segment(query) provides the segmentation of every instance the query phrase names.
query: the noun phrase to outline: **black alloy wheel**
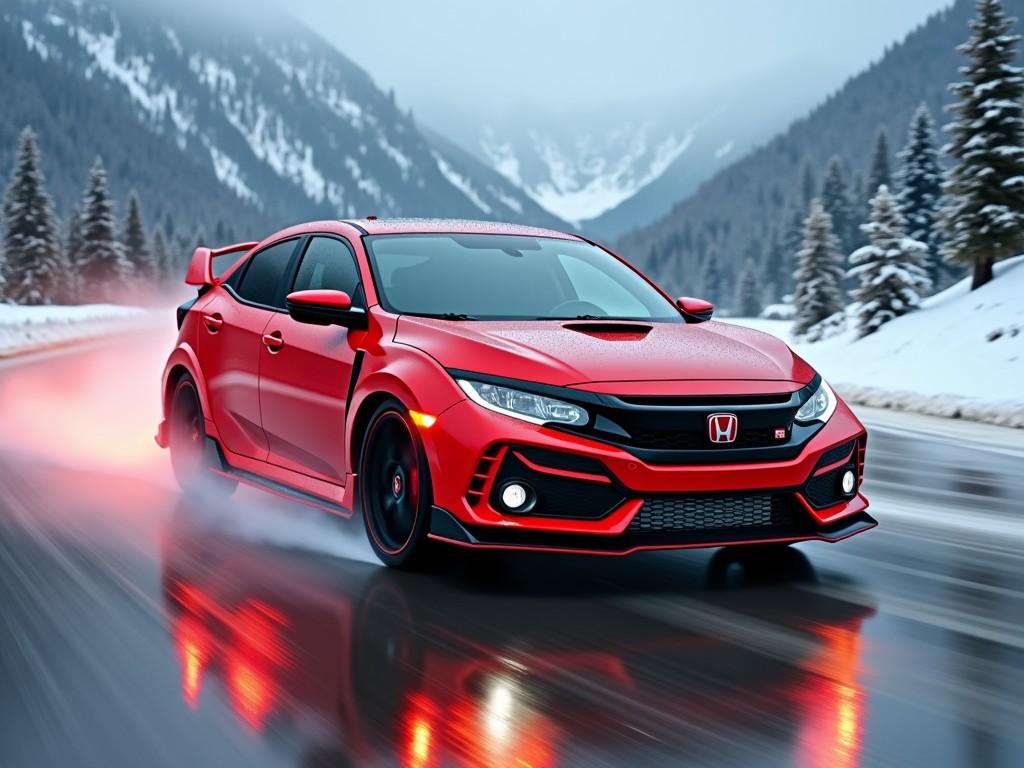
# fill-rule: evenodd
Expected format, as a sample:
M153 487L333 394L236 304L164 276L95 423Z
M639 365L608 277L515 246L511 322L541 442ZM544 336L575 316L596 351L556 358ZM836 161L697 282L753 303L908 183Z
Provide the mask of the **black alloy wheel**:
M419 436L406 411L397 401L388 401L380 406L371 419L363 445L358 478L361 505L369 541L379 559L387 565L399 568L411 568L424 564L428 542L426 537L432 500L429 472Z

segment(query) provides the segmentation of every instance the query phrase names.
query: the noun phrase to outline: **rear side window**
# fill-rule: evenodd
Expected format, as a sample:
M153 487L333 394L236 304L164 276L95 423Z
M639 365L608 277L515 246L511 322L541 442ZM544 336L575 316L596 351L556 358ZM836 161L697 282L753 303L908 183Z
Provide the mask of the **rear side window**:
M272 307L277 306L280 289L291 259L297 241L293 239L278 243L256 253L252 258L237 288L238 295L244 300Z
M311 290L332 290L343 291L355 300L360 281L360 277L353 252L343 241L327 237L312 237L301 261L292 290L296 291Z

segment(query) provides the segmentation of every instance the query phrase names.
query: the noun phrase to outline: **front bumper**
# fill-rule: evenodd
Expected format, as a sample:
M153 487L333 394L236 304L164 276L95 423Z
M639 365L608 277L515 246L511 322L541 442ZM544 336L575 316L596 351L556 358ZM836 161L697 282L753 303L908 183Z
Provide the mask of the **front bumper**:
M866 512L868 501L859 491L847 498L835 490L838 473L853 468L862 481L866 432L844 402L795 458L782 461L730 463L724 450L722 463L685 465L647 464L622 448L550 428L535 426L463 401L446 410L423 435L435 492L430 537L466 546L622 554L641 550L809 540L838 541L877 525ZM496 490L511 474L542 484L538 498L551 500L545 509L541 503L527 514L503 512Z

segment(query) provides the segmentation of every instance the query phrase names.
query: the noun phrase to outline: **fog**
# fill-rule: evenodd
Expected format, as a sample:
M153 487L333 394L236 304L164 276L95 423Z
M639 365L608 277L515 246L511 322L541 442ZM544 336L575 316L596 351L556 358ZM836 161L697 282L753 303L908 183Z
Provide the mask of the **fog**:
M670 110L681 100L702 99L719 90L742 89L768 77L787 78L793 88L825 93L841 84L932 13L948 6L950 0L864 0L854 3L788 0L784 2L665 0L564 0L554 3L526 0L510 3L457 0L440 4L401 0L356 3L327 0L292 0L288 7L371 73L380 86L395 89L399 102L437 128L457 135L465 119L507 121L522 109L575 115L636 107L651 112Z

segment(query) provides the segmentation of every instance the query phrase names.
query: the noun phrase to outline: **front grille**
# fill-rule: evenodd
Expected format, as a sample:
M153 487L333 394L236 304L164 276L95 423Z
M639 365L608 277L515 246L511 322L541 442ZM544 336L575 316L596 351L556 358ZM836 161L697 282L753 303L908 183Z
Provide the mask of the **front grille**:
M735 442L723 444L711 443L706 429L689 431L666 429L635 430L631 437L631 444L640 448L656 450L702 450L706 449L721 450L770 446L785 443L787 438L775 438L775 427L764 429L740 429Z
M629 525L629 531L636 533L698 531L744 528L769 528L794 529L805 523L791 496L754 495L748 496L703 496L687 495L649 498L645 501Z

